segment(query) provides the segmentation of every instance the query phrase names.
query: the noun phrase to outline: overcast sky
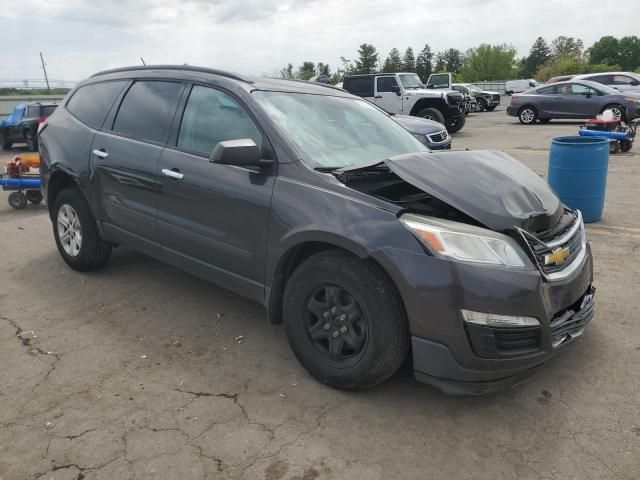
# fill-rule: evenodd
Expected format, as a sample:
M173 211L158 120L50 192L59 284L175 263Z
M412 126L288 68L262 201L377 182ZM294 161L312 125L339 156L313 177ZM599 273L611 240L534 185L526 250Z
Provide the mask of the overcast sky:
M640 34L640 0L618 0L611 2L588 0L458 0L454 1L432 0L299 0L279 1L263 0L0 0L0 30L3 35L3 46L0 50L0 81L11 79L40 78L39 51L44 52L50 79L79 80L99 70L140 63L140 55L149 63L184 63L221 68L247 74L271 74L291 61L296 67L305 60L328 62L334 71L340 63L340 55L354 60L359 43L367 42L375 45L383 61L391 47L420 49L428 42L435 51L453 47L464 51L483 42L513 44L523 56L538 35L550 40L559 35L579 37L588 46L603 35L619 36ZM602 13L604 3L613 7Z

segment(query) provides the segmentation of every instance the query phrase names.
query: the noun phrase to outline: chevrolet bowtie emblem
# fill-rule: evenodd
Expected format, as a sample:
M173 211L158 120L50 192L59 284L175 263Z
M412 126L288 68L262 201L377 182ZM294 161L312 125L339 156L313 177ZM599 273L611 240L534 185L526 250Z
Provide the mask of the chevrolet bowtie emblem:
M565 262L569 256L570 252L569 248L558 248L552 251L552 253L544 257L545 261L545 265L553 265L551 264L559 265Z

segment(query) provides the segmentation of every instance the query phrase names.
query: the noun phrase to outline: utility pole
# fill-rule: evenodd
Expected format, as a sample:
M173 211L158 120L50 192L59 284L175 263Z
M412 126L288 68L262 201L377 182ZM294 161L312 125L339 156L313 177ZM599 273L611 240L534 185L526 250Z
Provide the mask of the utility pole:
M40 56L43 70L47 87L48 92L50 93L50 88L47 74L42 52L40 52Z

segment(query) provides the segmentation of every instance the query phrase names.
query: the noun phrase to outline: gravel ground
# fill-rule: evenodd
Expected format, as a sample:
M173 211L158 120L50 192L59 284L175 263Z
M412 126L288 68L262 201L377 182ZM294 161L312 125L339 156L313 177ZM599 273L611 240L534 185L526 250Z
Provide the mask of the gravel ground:
M47 479L266 479L270 480L359 479L640 479L640 331L638 327L640 256L640 212L636 206L640 184L640 148L635 152L611 157L605 219L588 227L595 258L597 312L593 323L581 338L541 369L527 384L484 397L449 397L414 380L408 367L374 390L353 395L318 384L300 366L289 349L281 326L268 325L264 309L224 290L121 247L104 270L86 275L71 271L57 254L45 205L14 211L7 205L5 191L0 196L0 480ZM545 173L551 137L576 133L579 123L561 122L525 127L505 114L504 105L496 112L471 115L464 130L454 137L454 148L493 148L507 151L541 174Z

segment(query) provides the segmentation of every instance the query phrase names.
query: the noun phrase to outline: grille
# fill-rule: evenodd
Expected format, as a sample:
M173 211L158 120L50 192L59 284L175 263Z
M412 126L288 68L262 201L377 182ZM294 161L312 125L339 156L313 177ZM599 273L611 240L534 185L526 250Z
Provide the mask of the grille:
M463 96L459 93L453 93L453 92L447 94L447 100L450 106L459 106L463 101Z
M448 137L446 130L444 131L435 133L435 134L428 135L429 140L432 142L437 143L445 141Z
M581 253L585 246L584 234L581 213L568 212L564 215L572 215L574 219L566 224L561 231L548 235L543 234L536 237L528 233L523 235L531 250L540 269L546 274L553 274L561 271L573 262ZM546 257L559 249L568 249L568 255L564 261L558 264L556 263L546 264Z

